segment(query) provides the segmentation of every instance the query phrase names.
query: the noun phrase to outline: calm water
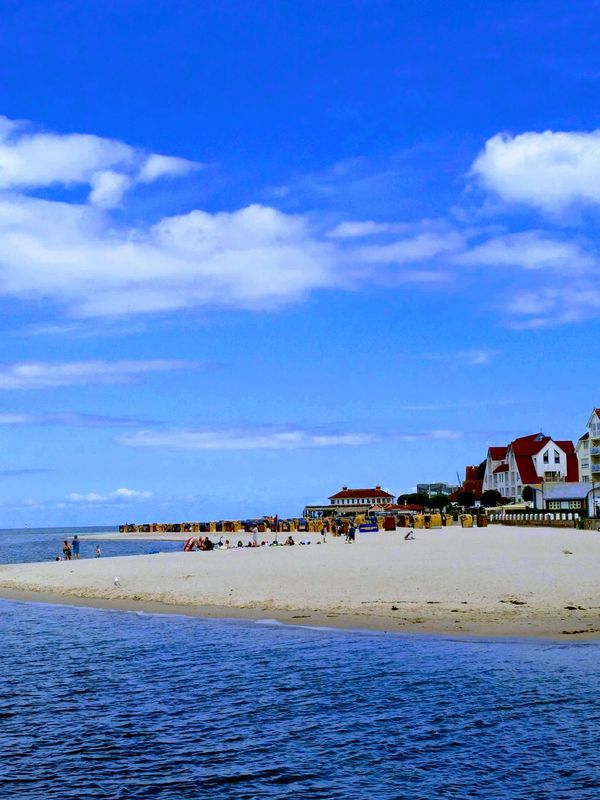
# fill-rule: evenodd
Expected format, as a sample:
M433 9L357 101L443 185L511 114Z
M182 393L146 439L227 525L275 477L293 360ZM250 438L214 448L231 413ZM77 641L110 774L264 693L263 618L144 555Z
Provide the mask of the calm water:
M599 646L592 643L563 645L529 642L471 642L327 631L16 603L0 600L0 797L32 799L205 798L375 798L380 799L485 798L501 800L585 800L599 797L598 730L600 719Z
M74 534L84 535L96 532L116 532L115 528L80 528L58 528L11 530L0 530L0 563L18 563L48 561L53 561L57 555L62 555L62 544L65 537L71 542ZM148 553L179 551L183 548L183 542L149 542L128 540L124 535L122 540L112 541L95 541L82 539L80 547L80 558L94 558L96 544L100 545L103 557L132 555Z

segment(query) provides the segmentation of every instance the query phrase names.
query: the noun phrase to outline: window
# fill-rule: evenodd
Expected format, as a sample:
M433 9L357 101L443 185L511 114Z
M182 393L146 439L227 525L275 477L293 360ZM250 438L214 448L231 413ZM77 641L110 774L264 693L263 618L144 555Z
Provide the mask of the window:
M548 464L549 462L549 452L547 451L545 451L543 455L543 460L544 464Z
M572 509L580 509L582 503L578 500L571 500L569 504L569 508Z
M558 510L562 507L560 501L549 501L548 504L548 508L551 510Z
M560 464L560 455L558 451L556 450L554 450L554 463L556 464Z

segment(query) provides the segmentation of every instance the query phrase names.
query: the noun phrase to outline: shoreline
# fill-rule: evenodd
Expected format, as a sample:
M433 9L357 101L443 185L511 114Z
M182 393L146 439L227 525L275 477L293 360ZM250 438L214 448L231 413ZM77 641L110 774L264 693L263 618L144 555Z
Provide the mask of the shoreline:
M445 625L404 619L400 620L386 614L331 613L323 610L300 609L248 608L220 605L201 605L171 604L158 601L82 596L41 591L30 591L0 587L0 601L8 601L153 615L180 616L204 619L253 622L270 621L289 627L307 627L315 629L394 634L466 639L533 640L561 643L572 641L600 641L600 616L597 629L585 630L563 630L557 625L527 627L532 623L516 624L501 623L493 625L483 623L457 627L449 619Z
M535 638L560 641L600 640L600 536L583 531L493 526L485 529L445 529L415 532L416 539L408 542L398 533L362 534L352 546L339 539L309 546L246 548L187 553L183 551L82 560L0 565L0 598L151 613L176 614L214 619L275 620L287 625L468 637Z

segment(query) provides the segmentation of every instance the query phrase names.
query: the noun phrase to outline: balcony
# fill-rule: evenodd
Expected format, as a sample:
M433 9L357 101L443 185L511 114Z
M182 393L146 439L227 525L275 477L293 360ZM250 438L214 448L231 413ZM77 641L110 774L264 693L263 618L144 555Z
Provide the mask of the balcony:
M591 467L591 472L596 474L600 474L600 464L592 464Z
M591 447L589 452L590 452L591 455L600 455L600 446L594 446L592 447Z

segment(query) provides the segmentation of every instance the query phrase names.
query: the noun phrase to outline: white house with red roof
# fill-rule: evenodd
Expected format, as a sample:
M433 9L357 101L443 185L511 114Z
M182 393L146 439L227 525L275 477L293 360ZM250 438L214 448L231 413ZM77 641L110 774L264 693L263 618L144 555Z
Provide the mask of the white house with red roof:
M527 485L538 485L549 482L579 482L579 465L573 442L568 440L554 440L541 432L518 438L505 447L489 447L482 490L497 490L502 496L515 500L521 499L523 487Z
M363 489L351 489L347 487L342 487L342 490L329 497L330 503L335 506L371 506L375 504L384 505L389 504L394 502L394 496L381 488L381 485L376 487Z

